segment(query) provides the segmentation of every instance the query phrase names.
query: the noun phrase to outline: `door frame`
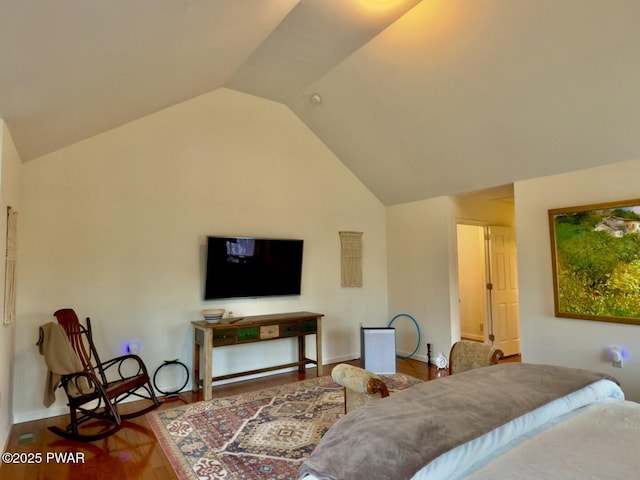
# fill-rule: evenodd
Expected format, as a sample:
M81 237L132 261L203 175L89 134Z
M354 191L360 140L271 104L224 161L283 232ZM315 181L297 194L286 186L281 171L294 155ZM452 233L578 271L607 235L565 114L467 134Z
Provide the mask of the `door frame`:
M493 311L493 301L492 282L496 281L494 272L492 272L492 256L490 235L492 227L499 227L488 222L467 220L465 219L456 219L455 226L455 262L456 266L455 271L456 279L455 284L455 301L457 305L457 315L452 315L452 323L451 327L453 341L459 340L462 335L461 287L461 283L459 270L460 252L459 246L458 225L474 226L482 229L484 244L483 252L484 260L484 299L485 303L483 311L483 319L484 327L483 331L484 337L483 343L488 344L497 345L496 332L496 317ZM518 319L517 330L520 328ZM505 227L512 229L514 227ZM518 350L521 352L521 346Z

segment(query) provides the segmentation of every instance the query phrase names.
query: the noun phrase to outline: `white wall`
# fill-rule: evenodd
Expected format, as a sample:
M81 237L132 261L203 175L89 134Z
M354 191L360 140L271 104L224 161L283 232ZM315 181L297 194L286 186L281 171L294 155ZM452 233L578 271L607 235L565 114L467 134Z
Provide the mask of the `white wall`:
M16 378L30 378L15 389L15 419L21 421L64 412L62 395L49 411L42 406L45 366L35 347L38 326L52 320L52 313L58 308L73 307L81 317L91 316L102 358L119 354L128 340L141 343L143 357L152 371L166 359L178 358L192 366L192 330L189 321L199 320L201 308L219 306L234 311L235 316L305 310L323 313L323 353L326 363L359 356L359 322L379 326L387 322L385 208L343 164L283 105L222 88L25 164L19 259L19 309L16 348ZM201 301L205 236L218 234L304 239L302 296L205 302ZM213 357L215 375L291 361L295 353L294 341L282 340L217 350ZM340 288L340 230L364 231L364 288L355 289ZM316 354L310 338L310 355Z
M454 214L457 220L462 223L466 221L470 221L474 223L480 222L489 225L514 227L515 221L515 214L513 201L500 199L498 200L486 199L482 197L476 198L472 196L464 196L462 197L452 197L455 204Z
M9 205L20 213L20 172L21 166L20 159L10 134L4 122L0 118L0 216L1 220L0 226L0 273L0 311L4 312L5 266L6 236L6 212ZM5 445L9 438L13 418L12 397L12 386L14 363L14 347L16 327L14 323L7 326L3 322L0 326L0 445ZM18 219L18 231L20 228L20 219Z
M532 363L546 363L597 370L613 375L620 380L628 398L640 402L640 326L554 317L551 255L548 216L548 209L639 198L638 179L640 175L640 159L616 164L516 183L515 188L520 296L520 310L523 358ZM623 369L613 368L602 352L610 345L622 345L629 351Z
M431 343L433 359L439 350L448 355L453 338L459 335L459 322L452 322L452 315L457 317L450 300L451 281L456 277L454 273L456 265L453 247L455 239L455 222L453 216L453 200L447 196L433 199L387 207L387 252L389 292L389 317L404 313L414 316L420 327L422 342L414 358L426 360L427 343ZM398 351L405 355L412 352L415 347L417 339L415 327L407 320L402 325L398 319L397 336Z
M401 313L413 315L420 327L421 344L414 358L426 361L427 343L431 343L433 358L440 350L448 356L452 343L460 339L460 313L458 287L456 229L456 222L470 222L497 225L512 226L514 222L513 204L509 202L461 197L440 197L432 199L387 207L387 254L389 286L389 318ZM415 327L408 321L398 322L397 335L398 351L402 354L411 353L416 344Z

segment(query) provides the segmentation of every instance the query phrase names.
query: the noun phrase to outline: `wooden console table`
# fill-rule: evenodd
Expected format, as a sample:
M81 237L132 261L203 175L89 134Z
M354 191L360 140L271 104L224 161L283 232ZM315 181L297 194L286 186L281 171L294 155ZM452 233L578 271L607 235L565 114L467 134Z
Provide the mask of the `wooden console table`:
M202 386L204 400L210 400L212 396L212 382L227 379L297 366L299 371L304 372L307 364L315 364L317 368L317 376L323 376L322 358L321 321L323 314L308 312L293 312L287 313L244 317L240 319L225 319L216 324L208 323L204 320L191 322L194 327L193 376L193 391L197 392ZM298 337L298 361L254 370L213 377L213 348L293 337ZM316 334L316 360L306 358L305 336ZM200 380L200 369L201 351L204 367L203 378Z

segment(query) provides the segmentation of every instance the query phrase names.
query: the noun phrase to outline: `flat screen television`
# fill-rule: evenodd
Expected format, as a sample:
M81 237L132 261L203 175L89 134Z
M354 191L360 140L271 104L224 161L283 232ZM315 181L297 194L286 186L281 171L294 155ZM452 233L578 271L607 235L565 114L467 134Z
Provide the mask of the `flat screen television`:
M298 295L301 291L303 240L285 239L271 239L240 237L224 237L208 236L207 241L207 250L204 299L208 300L239 297L252 297Z

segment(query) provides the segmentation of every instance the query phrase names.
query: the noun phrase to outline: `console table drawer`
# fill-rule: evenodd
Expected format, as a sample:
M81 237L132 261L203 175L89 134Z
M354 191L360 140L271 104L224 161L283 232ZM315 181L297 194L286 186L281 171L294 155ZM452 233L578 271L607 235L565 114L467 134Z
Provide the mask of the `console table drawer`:
M260 339L268 339L275 338L279 337L279 326L277 325L267 325L265 326L261 326L260 329Z
M317 331L317 320L313 319L315 320L308 320L301 322L301 333L305 334L318 332Z
M293 323L289 323L281 324L280 327L280 336L286 337L287 336L296 336L300 334L300 324L297 322Z
M236 329L217 329L213 331L213 346L221 345L232 344L236 342Z
M240 328L237 329L237 341L239 342L259 340L259 329L256 325L256 327L252 327Z

